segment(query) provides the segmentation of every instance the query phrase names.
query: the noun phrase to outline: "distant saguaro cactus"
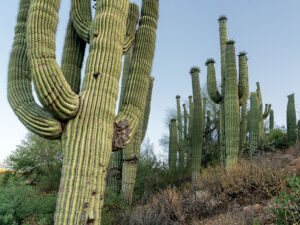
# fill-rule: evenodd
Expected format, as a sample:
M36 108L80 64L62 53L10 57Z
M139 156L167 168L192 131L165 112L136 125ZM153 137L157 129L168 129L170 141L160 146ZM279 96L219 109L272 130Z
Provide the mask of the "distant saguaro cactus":
M250 97L250 111L248 112L249 116L249 134L250 156L256 151L258 143L259 137L259 126L258 99L256 92L251 92Z
M192 180L193 184L197 184L199 181L201 169L201 158L202 154L203 136L203 121L202 102L199 76L200 70L198 67L192 67L190 71L190 72L192 80L193 100L194 98L193 107L192 123L191 146L191 162L192 176Z
M177 149L179 154L179 158L178 165L179 169L182 170L184 169L184 152L183 141L182 116L181 109L180 98L182 98L178 95L176 96L177 108L177 116L178 134L178 149Z
M269 121L269 128L271 132L274 128L274 111L272 110L270 110Z
M178 143L177 130L177 126L176 119L174 118L170 120L169 127L169 169L174 171L175 170L176 170L177 152Z
M298 134L297 133L298 130L297 125L296 114L295 105L294 94L290 94L292 95L288 95L287 114L287 134L289 145L291 146L295 144L297 139Z
M269 116L271 108L271 105L269 104L265 104L265 109L263 112L263 104L261 91L260 84L258 81L256 84L257 85L257 89L256 91L258 99L258 109L259 127L259 141L263 140L264 134L264 120Z
M60 0L21 0L18 17L18 21L15 31L15 37L11 54L8 73L8 99L12 108L17 116L26 127L37 134L52 139L61 138L64 156L62 174L55 215L55 225L72 224L100 224L104 198L106 170L112 150L118 150L128 145L132 139L139 125L144 111L151 68L154 55L158 14L158 0L143 0L141 15L137 32L136 27L139 15L138 6L128 0L97 0L95 16L92 20L90 1L73 0L71 12L63 54L62 69L56 61L55 48L55 33L57 28ZM130 65L128 81L124 97L124 104L117 116L115 116L115 106L117 101L119 81L122 65L122 55L129 50L134 41L132 61ZM86 42L90 45L82 87L80 91L80 74ZM31 78L38 97L44 108L35 103L31 88Z

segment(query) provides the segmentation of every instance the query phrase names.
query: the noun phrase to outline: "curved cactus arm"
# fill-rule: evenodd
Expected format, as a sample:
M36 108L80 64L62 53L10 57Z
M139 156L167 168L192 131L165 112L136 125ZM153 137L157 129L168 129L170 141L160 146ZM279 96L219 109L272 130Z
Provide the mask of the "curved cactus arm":
M59 0L53 0L49 1L41 0L33 0L30 6L27 30L28 60L29 58L35 88L38 97L43 106L47 108L52 113L57 117L63 120L69 119L75 116L79 108L80 102L79 96L74 93L67 82L56 60L55 49L55 32L57 27L58 19L57 13L59 8L60 2Z
M141 117L144 110L148 88L149 78L151 72L155 46L157 22L158 18L159 5L158 0L143 0L141 16L139 23L139 27L136 33L132 60L126 89L124 99L124 103L119 113L116 118L114 123L115 129L113 141L113 150L116 150L125 147L130 141L138 126Z
M145 137L148 125L150 113L151 108L152 94L153 88L154 78L152 75L149 80L149 83L147 95L145 108L143 118L142 135L142 139L141 137L142 143Z
M238 86L237 75L236 62L234 41L227 41L226 46L226 51L225 49L226 55L225 57L226 61L226 69L225 92L226 94L224 99L225 109L225 130L226 138L225 136L226 152L226 158L225 163L226 169L232 168L237 165L239 145L240 129L239 101L238 94Z
M35 102L32 92L30 69L26 51L27 51L26 36L26 25L30 1L26 0L20 0L19 11L17 20L17 24L15 28L15 35L12 50L10 57L8 72L8 84L7 88L8 100L14 112L20 120L28 129L37 134L46 138L53 139L58 138L61 136L63 129L62 123L56 119L49 113L42 108L37 104Z
M75 29L80 38L86 42L89 43L90 39L90 32L92 21L91 5L91 1L89 0L72 0L72 3L71 14Z
M80 90L81 76L81 71L83 63L84 56L86 45L85 41L82 40L78 35L74 27L71 17L70 18L68 24L66 36L64 46L62 59L61 66L62 73L64 74L67 81L73 91L77 94L79 94Z
M269 115L271 110L271 104L265 104L265 110L262 116L262 120L266 119Z
M126 28L126 34L124 43L123 48L123 53L127 53L130 49L134 42L136 30L136 26L138 22L139 16L139 6L134 3L130 3L129 5L129 9L128 14Z
M207 71L207 88L208 94L210 98L214 103L218 104L222 99L222 97L218 90L217 86L216 77L215 66L214 68L215 60L211 58L206 61Z
M239 76L238 93L240 102L240 106L242 106L247 100L249 96L249 89L248 72L247 57L247 53L245 52L240 52L238 56L239 62Z

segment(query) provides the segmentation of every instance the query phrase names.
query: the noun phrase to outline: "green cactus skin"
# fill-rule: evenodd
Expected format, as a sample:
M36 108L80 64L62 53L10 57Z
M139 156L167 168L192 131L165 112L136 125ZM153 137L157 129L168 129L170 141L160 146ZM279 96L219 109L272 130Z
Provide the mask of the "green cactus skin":
M239 78L240 76L238 88L239 88L239 96L241 108L241 113L240 132L240 151L241 151L246 147L247 139L247 100L249 96L249 88L248 73L248 69L246 52L240 52L238 58L239 56Z
M202 120L205 121L206 111L207 102L207 98L206 99L204 96L203 101L202 107L203 105L202 110L203 113Z
M152 94L154 78L150 77L147 96L146 101L145 111L144 112L143 117L131 143L123 151L123 155L122 178L122 193L123 191L125 201L130 205L132 204L133 196L134 189L136 181L137 163L138 159L140 155L140 148L145 136L148 124L151 105Z
M172 119L171 120L169 126L169 159L168 157L169 163L169 169L173 171L177 170L176 169L177 153L178 142L177 131L177 126L176 119L174 118Z
M269 125L270 133L274 128L274 111L272 110L270 110L269 121Z
M205 132L203 133L208 134L209 134L209 132L211 125L211 111L209 110L207 110L206 120L205 127Z
M190 71L192 82L193 97L194 101L193 106L192 127L191 142L191 150L192 150L191 154L192 160L191 164L192 172L192 184L197 185L199 181L200 177L201 167L202 148L203 142L203 121L202 102L200 85L200 81L199 77L200 69L196 67L192 67Z
M225 131L226 137L225 135L226 151L226 158L225 165L226 169L231 168L237 165L239 145L240 128L239 104L238 87L237 74L235 52L235 47L233 41L228 41L226 44L225 54L226 68L225 91L224 101L225 109Z
M123 156L123 152L121 151L114 151L116 152L112 152L112 156L109 165L107 169L108 173L107 178L107 187L111 189L114 193L118 194L121 192L122 186L122 174ZM133 50L131 47L130 51L125 54L124 59L123 66L123 70L121 86L121 90L120 94L118 111L120 112L124 102L123 103L126 88L127 84L130 66L132 58Z
M298 142L300 139L300 120L298 120Z
M183 132L182 125L182 116L181 111L180 96L178 95L176 96L177 108L177 115L178 133L178 149L179 157L178 166L180 170L183 170L184 168L184 156L183 139L183 135L182 130Z
M287 134L289 146L293 146L296 142L298 134L297 133L298 130L297 125L296 114L295 105L294 94L290 94L292 95L288 95L287 114Z
M187 151L187 155L186 159L187 163L187 168L191 168L192 156L191 157L192 153L191 141L192 135L192 127L193 127L192 123L193 109L193 97L191 96L189 96L189 109L188 126L188 146L186 150Z
M10 57L8 71L8 81L7 88L8 100L14 112L23 124L31 131L41 136L51 139L55 139L60 137L63 131L63 124L44 109L37 104L36 104L32 94L31 77L29 62L27 56L27 44L26 40L27 32L26 28L28 11L31 2L27 0L20 0L19 11L17 20L17 24L15 28L15 36Z
M185 104L183 104L184 114L184 130L183 128L184 133L183 131L184 137L184 142L186 142L188 138L188 119L189 115Z
M255 92L251 92L250 97L250 110L248 114L249 114L249 141L250 149L249 153L251 157L255 151L256 151L258 143L259 137L259 115L258 110L259 112L258 100L257 93Z
M122 57L126 36L126 20L128 16L129 0L98 0L94 19L90 27L90 45L83 84L81 92L77 95L74 87L64 75L55 59L55 35L58 19L57 13L60 5L60 0L32 0L28 11L29 1L21 0L17 27L8 76L8 97L13 109L25 126L40 135L51 138L61 138L64 157L61 180L55 216L55 225L64 224L101 224L101 213L104 197L106 170L112 150L121 149L128 145L137 129L144 111L156 39L156 31L158 16L158 0L143 0L142 15L139 21L139 27L135 35L135 42L128 80L128 85L125 90L124 103L119 114L115 117L115 107L117 99ZM30 80L31 74L39 100L46 109L37 106L32 97ZM74 61L78 63L74 71L78 68L83 53L81 52ZM66 71L72 70L65 65Z
M256 91L258 99L258 105L259 127L259 141L262 141L264 137L264 120L269 116L271 108L271 105L266 104L265 107L265 111L263 111L263 104L261 91L260 84L258 81L256 84L257 85L257 89Z

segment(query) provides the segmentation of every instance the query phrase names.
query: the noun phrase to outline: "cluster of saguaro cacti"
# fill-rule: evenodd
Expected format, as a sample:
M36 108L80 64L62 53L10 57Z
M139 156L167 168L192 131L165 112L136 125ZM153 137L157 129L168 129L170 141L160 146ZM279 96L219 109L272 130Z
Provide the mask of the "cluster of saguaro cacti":
M215 103L220 105L220 114L219 118L220 122L220 133L221 161L226 168L231 168L237 164L238 156L238 152L240 144L240 104L246 101L248 97L249 91L247 81L248 83L247 61L246 54L241 54L240 60L239 83L237 79L237 71L234 41L227 40L227 32L226 23L227 19L224 15L219 18L220 45L221 53L221 93L219 93L216 83L216 77L214 65L215 61L212 59L208 59L206 63L207 69L207 88L210 99Z
M298 130L297 125L296 114L295 105L294 94L290 94L292 95L288 95L287 114L287 132L288 142L290 146L294 145L297 139L298 133L297 135Z
M144 112L151 69L154 53L158 12L158 0L143 0L141 15L137 32L136 25L139 15L138 6L128 0L97 0L94 19L92 19L90 1L73 0L70 18L66 36L61 69L56 61L55 48L55 34L57 26L60 0L21 0L13 46L10 59L8 75L8 99L14 111L23 124L32 131L42 136L54 139L61 138L64 156L62 175L55 216L55 224L100 224L104 197L106 170L112 150L117 150L125 147L130 143L140 124ZM118 93L119 80L122 64L122 55L129 50L134 41L132 60L122 106L117 116L115 116L115 109ZM82 88L80 92L80 74L86 42L90 44ZM32 78L37 95L44 109L34 102L31 87Z

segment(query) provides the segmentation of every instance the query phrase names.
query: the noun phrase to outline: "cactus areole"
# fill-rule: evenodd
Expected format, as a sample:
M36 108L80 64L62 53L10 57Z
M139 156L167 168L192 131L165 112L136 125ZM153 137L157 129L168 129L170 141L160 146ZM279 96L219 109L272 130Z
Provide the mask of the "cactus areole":
M139 28L135 28L139 12L136 4L131 3L127 0L97 0L94 20L91 18L90 1L72 0L72 10L64 49L64 53L61 69L56 61L55 48L55 36L58 20L58 12L60 5L60 0L21 0L20 4L14 41L10 58L8 74L8 100L14 112L26 127L37 134L45 137L54 139L61 138L64 157L63 162L62 174L54 219L56 225L76 224L101 224L101 214L104 198L106 170L112 150L123 148L129 144L139 124L144 111L155 45L158 14L158 0L143 0ZM129 51L134 39L134 44L132 60L129 71L129 75L123 101L124 103L116 117L114 113L117 100L123 53ZM89 50L82 87L79 93L80 81L80 74L85 46L85 42L89 43ZM31 90L31 77L33 82L37 95L43 107L35 103Z

